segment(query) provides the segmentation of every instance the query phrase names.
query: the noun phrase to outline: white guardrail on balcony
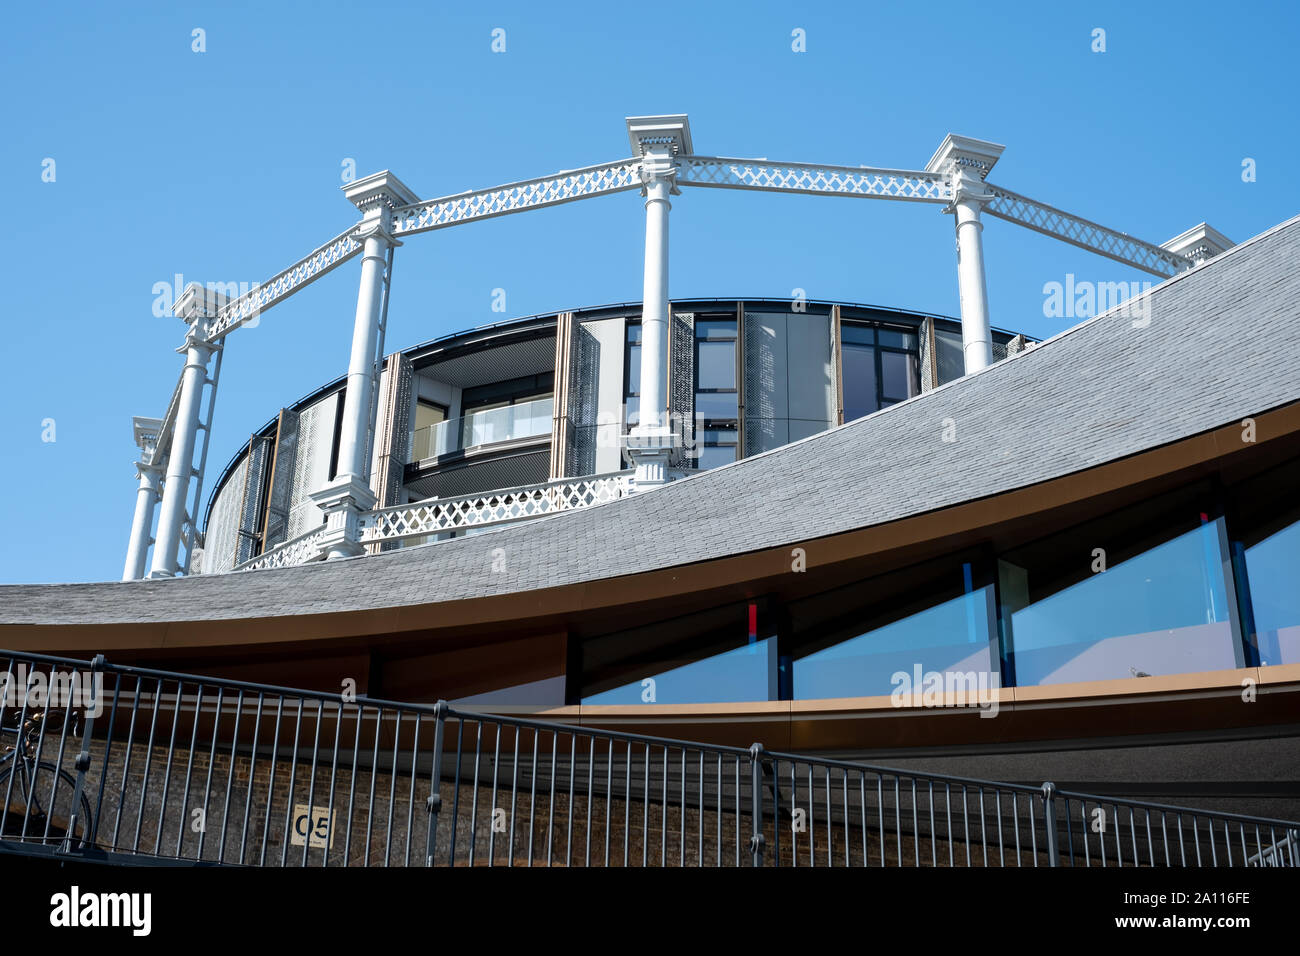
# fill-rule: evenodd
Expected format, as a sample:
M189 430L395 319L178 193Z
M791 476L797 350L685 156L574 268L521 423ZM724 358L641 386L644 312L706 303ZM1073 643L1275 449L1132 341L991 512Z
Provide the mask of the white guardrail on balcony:
M625 497L629 492L633 472L628 470L604 475L566 479L463 496L431 499L380 509L360 515L361 542L365 544L399 540L472 528L480 528L540 517L550 514L584 508ZM304 564L324 557L319 545L325 529L321 526L235 567L232 571L247 571Z

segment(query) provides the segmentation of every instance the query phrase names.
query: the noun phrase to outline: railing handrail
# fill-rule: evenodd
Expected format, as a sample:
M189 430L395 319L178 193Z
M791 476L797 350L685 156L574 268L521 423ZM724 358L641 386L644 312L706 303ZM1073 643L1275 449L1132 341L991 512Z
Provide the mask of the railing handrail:
M897 778L959 785L969 788L1042 795L1045 787L1052 787L1054 800L1073 800L1279 828L1288 831L1300 830L1300 822L1206 809L1170 805L1057 789L1049 783L1037 786L897 768L817 756L765 750L761 745L744 748L627 732L587 725L459 709L442 700L432 704L400 701L320 691L111 663L101 655L89 661L23 651L0 650L0 661L10 666L20 661L67 665L77 670L178 682L178 691L188 684L335 704L340 709L373 707L380 710L428 715L442 722L447 718L562 734L573 734L632 744L642 744L772 762L796 763ZM225 700L222 707L233 705L233 701Z
M527 410L527 418L533 418L533 409L544 403L554 405L554 396L545 396L509 405L473 410L456 418L450 418L424 426L414 431L414 437L427 430L432 436L440 432L448 432L454 436L453 446L441 452L437 452L431 449L427 458L432 458L473 447L462 440L465 421L476 419L484 419L493 413L507 413L513 422L521 412ZM524 434L511 434L501 438L495 438L487 444L510 441L549 433L549 414L547 427Z
M372 524L378 516L397 513L417 507L452 506L481 499L490 499L537 491L542 491L571 484L629 477L635 472L632 468L619 471L583 476L566 477L543 482L447 497L432 497L401 504L387 506L363 513L361 517L363 524L368 518Z

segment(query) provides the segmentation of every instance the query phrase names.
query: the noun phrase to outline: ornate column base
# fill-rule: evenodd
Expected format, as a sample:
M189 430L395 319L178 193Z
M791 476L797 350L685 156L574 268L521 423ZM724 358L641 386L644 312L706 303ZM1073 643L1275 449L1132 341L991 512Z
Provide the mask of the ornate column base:
M677 476L670 473L669 463L679 441L670 429L656 428L643 431L635 430L625 437L625 448L635 467L631 491L636 493L664 485Z
M309 495L312 501L321 508L325 516L325 532L320 541L320 550L328 560L356 556L364 554L364 547L360 541L360 515L373 509L376 503L376 497L365 482L353 475L342 474L337 477L325 487Z

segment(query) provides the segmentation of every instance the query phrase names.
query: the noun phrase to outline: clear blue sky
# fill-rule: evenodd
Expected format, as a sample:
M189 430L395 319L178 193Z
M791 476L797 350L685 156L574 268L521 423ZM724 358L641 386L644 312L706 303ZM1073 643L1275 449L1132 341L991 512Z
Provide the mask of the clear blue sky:
M131 415L161 416L180 369L181 322L152 315L155 282L262 282L356 219L338 188L343 160L354 158L360 175L389 167L424 197L454 193L626 156L625 115L688 112L698 153L920 168L948 130L1007 144L993 181L1157 243L1204 219L1239 242L1298 212L1294 63L1300 17L1294 4L1044 4L682 4L86 3L10 4L0 39L0 169L10 187L0 239L6 314L0 361L0 490L7 547L0 551L0 581L74 581L119 578L134 498ZM956 313L957 293L951 221L934 206L689 190L673 204L672 296L812 296ZM416 237L397 252L388 344L395 348L504 317L491 311L493 288L506 289L507 317L640 297L643 213L632 193ZM229 339L209 469L214 472L278 409L346 369L359 266L353 261ZM1044 282L1141 280L1141 273L995 220L985 230L993 323L1043 336L1075 323L1043 316ZM491 52L491 30L506 29L506 53ZM1242 183L1243 158L1257 161L1258 181ZM1093 28L1106 29L1106 53L1091 52ZM791 52L793 29L806 30L807 53ZM206 53L191 52L193 28L206 30ZM56 181L41 182L43 159L55 159ZM55 442L42 442L42 420L55 419Z

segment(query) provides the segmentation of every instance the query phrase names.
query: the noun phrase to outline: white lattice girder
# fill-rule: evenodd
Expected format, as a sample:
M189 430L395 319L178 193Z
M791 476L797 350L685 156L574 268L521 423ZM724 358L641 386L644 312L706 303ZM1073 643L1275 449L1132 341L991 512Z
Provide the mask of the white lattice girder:
M613 162L558 173L553 175L416 203L394 210L392 232L399 237L424 232L465 222L486 219L526 210L546 207L595 196L640 188L640 160L630 158Z
M398 539L499 524L592 506L626 496L630 485L631 472L603 476L568 479L473 495L424 501L372 511L361 516L361 542L368 542Z
M950 187L942 174L920 171L773 162L759 159L690 156L682 160L677 175L677 183L681 185L823 195L836 195L935 203L946 203L951 197Z
M983 207L988 214L1015 223L1164 278L1175 275L1191 267L1193 263L1184 256L1078 217L986 182L985 186L993 193L993 198Z
M362 243L355 237L359 227L354 225L256 288L230 303L204 326L205 338L212 343L350 259L362 249Z
M181 380L179 377L158 430L156 442L148 463L165 469L167 464L174 432L176 416L181 392Z

